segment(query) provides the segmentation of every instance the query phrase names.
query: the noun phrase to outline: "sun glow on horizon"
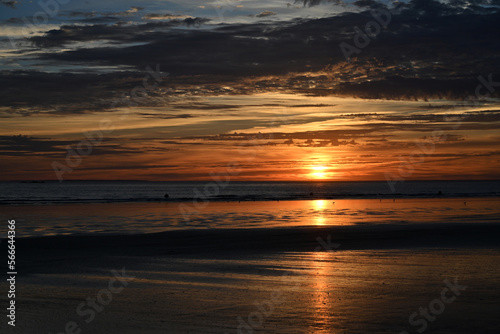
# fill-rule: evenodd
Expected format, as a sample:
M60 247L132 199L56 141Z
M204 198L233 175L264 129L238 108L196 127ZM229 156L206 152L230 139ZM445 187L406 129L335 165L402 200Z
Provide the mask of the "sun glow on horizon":
M322 166L312 166L310 169L313 171L310 173L309 174L310 177L314 179L324 179L327 177L327 173L326 172L328 169L328 167Z

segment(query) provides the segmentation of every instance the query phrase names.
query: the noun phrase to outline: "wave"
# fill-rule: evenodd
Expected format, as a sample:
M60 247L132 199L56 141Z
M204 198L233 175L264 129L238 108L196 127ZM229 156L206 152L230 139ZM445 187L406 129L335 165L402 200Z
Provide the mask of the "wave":
M386 182L325 182L321 183L279 182L232 182L226 185L220 186L207 182L69 182L61 184L52 182L38 183L0 183L0 205L103 203L153 202L230 201L228 202L254 201L326 200L343 199L387 199L410 198L463 198L500 197L500 181L409 181L398 185L393 193Z
M4 199L0 199L0 205L32 205L63 204L120 203L141 203L175 202L173 203L202 201L225 202L262 201L282 201L305 200L359 199L397 199L452 198L489 198L500 197L500 192L490 192L486 193L451 193L444 195L429 194L425 193L409 194L400 193L382 194L369 194L364 193L354 194L327 194L323 195L299 194L292 194L284 196L269 196L265 194L259 195L233 195L201 196L185 197L153 198L149 197L145 198L63 198L38 199L28 198Z

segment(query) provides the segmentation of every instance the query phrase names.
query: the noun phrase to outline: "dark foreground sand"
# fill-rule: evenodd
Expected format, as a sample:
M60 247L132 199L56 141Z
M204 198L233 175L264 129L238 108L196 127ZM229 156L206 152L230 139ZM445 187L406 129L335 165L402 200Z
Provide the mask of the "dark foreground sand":
M17 316L15 329L7 325L5 314L0 325L1 333L367 333L416 333L420 330L430 333L500 333L500 322L496 319L500 311L500 226L493 224L427 224L423 225L379 225L264 229L171 231L157 234L120 236L72 236L17 239L18 275L16 296ZM2 278L0 303L5 311L7 285Z

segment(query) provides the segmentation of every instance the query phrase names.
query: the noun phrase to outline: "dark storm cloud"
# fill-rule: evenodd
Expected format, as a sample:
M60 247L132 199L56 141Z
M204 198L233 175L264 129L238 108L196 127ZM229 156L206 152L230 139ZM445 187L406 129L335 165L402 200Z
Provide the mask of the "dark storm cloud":
M73 17L84 17L88 18L90 17L94 17L98 15L98 12L94 11L89 12L87 11L66 11L59 14L60 16Z
M106 109L113 94L118 95L141 83L146 66L157 66L170 74L166 88L174 94L196 95L228 93L240 94L281 90L314 95L345 95L369 98L404 99L433 98L466 98L474 94L479 74L486 76L492 73L495 82L500 81L500 45L497 41L500 30L500 14L496 6L499 2L489 2L490 8L482 7L486 1L455 1L445 4L434 1L410 1L399 14L393 15L390 24L348 63L338 46L342 42L353 44L356 34L354 27L364 28L373 18L369 10L358 13L348 13L320 19L300 19L284 22L261 22L249 24L222 24L206 29L195 28L209 21L201 18L129 24L111 24L65 25L29 40L42 51L38 56L44 61L70 65L75 64L89 66L88 74L45 74L25 71L5 72L0 75L0 82L5 89L0 92L1 105L19 108L35 105L59 113L85 112L91 110ZM101 76L90 72L94 66L126 66L132 70L126 74L112 73ZM106 41L107 46L60 51L75 42ZM73 12L68 14L88 20L101 19L98 15ZM356 1L362 9L379 7L375 1ZM473 11L471 6L479 6L483 9ZM55 104L62 104L57 108L51 108Z
M377 1L373 0L358 0L353 3L353 4L359 7L366 8L370 8L375 9L386 8L386 6Z
M305 7L311 7L316 6L322 3L332 3L336 5L344 5L345 3L341 0L295 0L294 3L297 4L301 4Z
M24 135L15 135L13 136L0 136L0 155L20 155L38 153L36 154L45 153L53 153L64 150L61 148L55 147L68 144L68 141L42 140L41 139L28 136Z
M97 167L79 166L79 171L87 172L90 171L106 171L129 170L140 170L138 171L154 170L166 168L178 168L178 165L162 165L158 164L154 165L137 164L135 163L127 162L120 165ZM162 174L156 174L148 173L149 176L154 175L164 175Z
M420 14L425 13L431 15L446 15L474 10L486 10L487 12L489 6L500 6L500 1L496 0L450 0L446 2L443 2L435 0L411 0L406 2L400 1L395 1L393 5L401 5L408 10L413 11ZM336 5L346 5L346 3L341 0L295 0L295 4L302 4L303 6L312 7L321 4L326 4L330 3ZM373 0L357 0L352 3L356 6L364 8L387 8L385 4L379 1Z
M127 73L123 73L102 75L88 74L48 73L32 71L7 71L0 74L0 84L3 88L0 92L2 105L12 107L14 111L32 106L36 106L45 111L62 114L84 113L86 110L107 107L102 105L104 99L113 97L112 90L121 83L125 88L134 86L127 83L134 77L142 79L143 75ZM64 105L64 108L57 109L57 105Z
M15 8L18 3L18 1L12 0L1 0L0 2L1 4L11 8Z
M119 26L99 25L79 27L75 26L66 26L31 39L39 47L64 45L70 42L106 39L119 43L128 42L139 42L145 45L135 46L94 48L48 54L46 58L72 62L88 62L108 65L117 64L141 67L145 64L158 63L169 72L175 75L211 74L258 75L279 74L312 70L317 71L328 65L346 61L338 45L343 41L353 44L355 26L362 27L373 18L368 12L347 14L321 19L299 20L291 24L262 23L256 24L224 25L217 29L180 31L167 29L174 26L193 22L203 22L202 19L189 19L130 26L124 25ZM382 58L387 68L412 59L421 62L418 69L413 68L414 73L395 73L401 75L426 73L430 76L469 76L473 73L482 73L482 69L498 68L500 46L496 41L499 30L500 15L496 13L480 15L466 13L449 15L448 5L415 1L399 15L394 15L389 27L358 55L361 60ZM454 62L439 66L436 61ZM414 15L421 18L416 22Z
M56 140L49 138L38 138L25 135L15 135L11 136L0 136L0 156L25 156L42 155L46 157L57 158L64 158L68 152L67 150L67 146L75 147L82 141L70 140ZM128 154L144 152L144 148L128 148L121 144L112 144L109 142L114 141L113 138L106 138L100 146L92 146L92 155Z
M142 17L142 19L147 20L165 20L178 19L193 18L191 17L186 17L186 15L179 15L167 13L163 14L155 13L148 13Z
M59 14L60 16L73 17L83 17L88 18L100 16L103 17L111 17L130 16L144 9L144 7L138 7L134 6L129 8L129 10L117 12L105 12L89 11L91 12L85 11L66 11Z
M75 147L81 141L67 140L56 140L49 138L39 138L22 135L15 135L13 136L0 136L0 155L7 156L25 156L42 155L46 157L57 158L65 157L67 153L67 145ZM107 144L107 143L100 146L94 146L92 152L93 155L101 155L121 153L136 153L142 150L128 149L119 144Z
M90 62L96 64L114 65L118 64L142 67L146 64L158 64L167 71L175 75L216 74L221 75L261 75L306 70L308 65L319 64L314 68L319 69L335 54L334 44L327 48L320 42L304 42L307 37L298 30L263 33L268 27L255 25L247 26L226 27L215 31L151 31L151 29L162 25L166 27L175 24L172 22L163 22L134 27L109 27L67 28L50 32L44 36L32 38L33 42L40 46L52 46L59 45L72 41L94 40L98 38L106 38L121 42L135 42L148 43L144 45L115 48L107 47L87 49L45 55L47 59L72 62ZM268 39L259 41L260 36Z
M185 104L178 104L174 106L173 107L177 109L186 109L207 110L228 110L241 108L245 108L247 106L243 105L239 105L219 104L213 104L197 102L189 102Z
M24 21L20 18L16 17L12 17L12 18L6 20L3 22L10 24L16 24L21 23Z
M260 13L255 16L259 18L265 17L277 15L275 12L269 11L264 11Z
M99 17L94 17L86 18L78 20L79 22L91 24L104 24L119 23L122 18L110 16L103 16Z
M91 24L99 24L108 23L108 24L116 22L124 18L115 15L111 15L111 13L101 13L94 11L87 12L81 11L66 11L59 14L59 16L72 18L79 22Z
M147 118L167 119L182 119L191 118L196 117L190 114L182 114L178 115L174 114L165 114L145 113L139 113L139 115L144 116Z
M66 25L62 26L58 29L48 31L42 36L30 37L30 41L36 46L41 48L50 47L62 46L72 42L81 42L105 40L111 40L116 43L135 42L145 43L150 42L155 42L169 36L164 30L176 26L189 26L206 23L208 19L192 19L188 18L183 20L173 20L166 22L156 22L137 25L127 25L118 23L113 25L103 24L97 24L81 26L82 25Z
M410 121L416 124L427 123L453 123L454 118L462 123L466 123L470 122L477 123L487 123L500 122L500 113L491 111L490 113L476 112L459 116L451 114L420 114L398 115L389 115L367 114L357 114L343 117L350 118L361 118L382 121L388 121L397 123Z
M308 131L288 133L290 132L272 132L263 134L250 132L248 133L240 132L242 133L234 133L230 134L224 133L208 136L196 136L184 137L181 139L200 139L218 141L243 141L252 144L252 141L259 140L276 140L280 142L287 141L291 141L290 144L297 140L302 141L313 140L328 141L334 143L338 143L339 140L351 140L359 137L370 138L366 136L377 131L376 130L368 129L347 129L343 130ZM255 142L256 145L260 143Z
M442 145L466 141L466 136L450 133L450 131L493 130L498 129L500 121L500 113L491 114L487 113L475 113L461 117L457 120L446 121L451 115L390 115L362 114L342 115L329 118L340 118L361 119L365 122L361 124L357 123L352 127L345 125L343 130L308 131L298 132L279 132L257 133L253 132L227 133L222 133L215 135L182 137L183 140L223 141L234 142L246 142L252 145L293 145L303 147L317 147L351 145L358 145L360 141L383 148L391 146L396 147L414 145L413 141L399 141L394 133L406 132L423 133L421 140L438 142ZM498 144L494 141L485 141L484 145L494 146ZM478 142L474 142L466 145L474 146ZM439 136L435 135L435 131L441 132Z

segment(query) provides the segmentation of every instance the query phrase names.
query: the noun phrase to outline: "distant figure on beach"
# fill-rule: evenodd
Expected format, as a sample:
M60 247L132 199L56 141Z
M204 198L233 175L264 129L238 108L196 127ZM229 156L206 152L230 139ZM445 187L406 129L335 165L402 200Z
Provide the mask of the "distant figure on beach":
M467 204L466 200L465 202L464 200L464 206L468 205Z
M442 195L442 191L440 191L442 190L438 191L437 195L440 196Z
M166 193L164 196L165 199L168 199L169 197L168 193L167 195Z

